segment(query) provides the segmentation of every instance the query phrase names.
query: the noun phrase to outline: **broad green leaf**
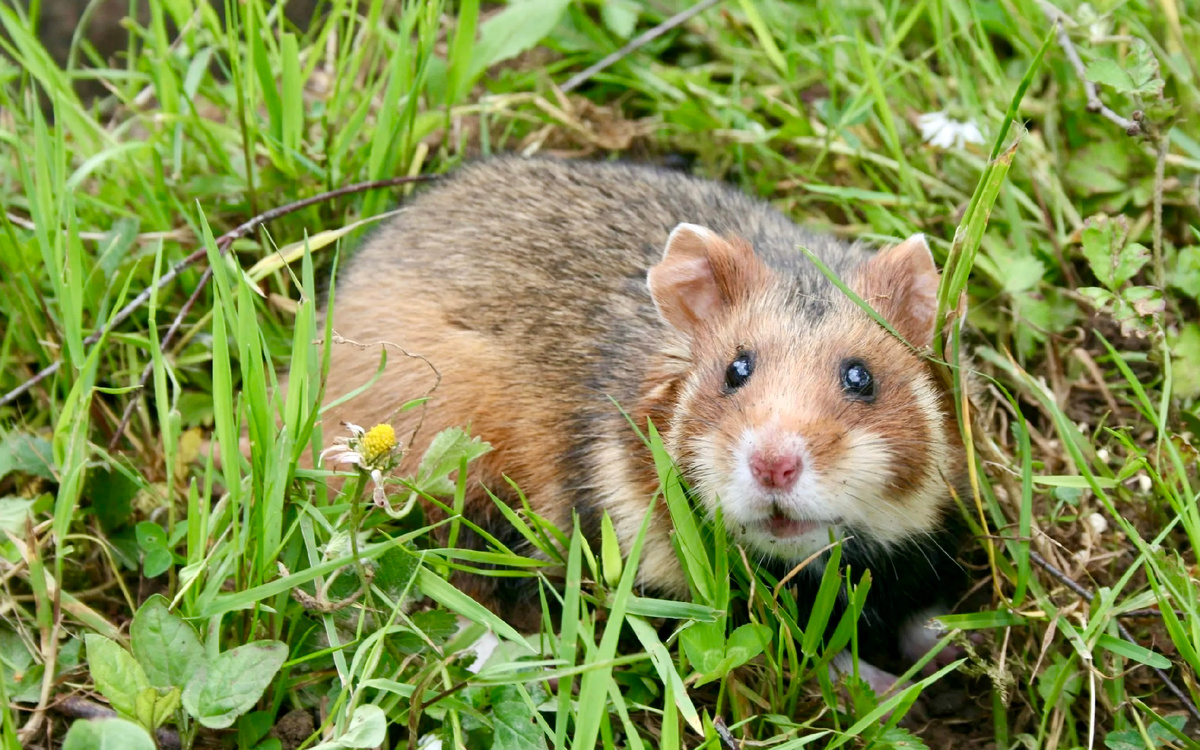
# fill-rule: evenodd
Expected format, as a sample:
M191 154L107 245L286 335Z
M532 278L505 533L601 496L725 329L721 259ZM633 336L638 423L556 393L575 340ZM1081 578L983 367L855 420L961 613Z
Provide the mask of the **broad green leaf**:
M726 644L725 655L717 669L718 676L723 677L732 670L747 663L760 654L771 641L771 630L769 626L762 624L747 624L741 626L731 633Z
M1003 275L1002 281L1006 292L1014 293L1033 289L1044 277L1046 269L1042 262L1031 256L1026 256L1011 259L1000 267Z
M30 513L30 509L34 504L34 500L16 497L5 497L0 499L0 539L4 539L5 532L21 538L24 534L26 520Z
M154 741L146 730L132 722L121 718L106 718L93 720L78 720L74 722L65 737L61 750L156 750Z
M1134 180L1134 158L1137 154L1127 148L1127 143L1122 140L1103 141L1098 139L1074 152L1063 173L1063 178L1072 193L1082 196L1090 196L1102 194L1116 194L1128 191Z
M1173 395L1186 399L1200 396L1200 323L1187 323L1178 334L1169 337L1173 362Z
M1120 326L1123 335L1145 335L1149 330L1153 318L1165 311L1165 303L1160 290L1149 287L1132 287L1122 290L1119 296L1098 287L1081 287L1076 291L1091 301L1098 310L1107 311Z
M1089 64L1086 69L1086 76L1089 81L1107 86L1121 93L1129 93L1135 89L1136 85L1129 73L1115 61L1106 59L1100 59Z
M879 746L891 750L928 750L928 746L920 739L907 729L897 726L886 728L878 737Z
M52 449L50 442L41 437L26 433L13 432L4 437L0 442L0 479L5 478L9 473L18 472L47 479L54 479Z
M1142 39L1134 37L1130 43L1130 53L1127 59L1126 71L1134 85L1133 93L1146 97L1157 97L1161 92L1164 86L1164 81L1159 73L1159 65L1149 45Z
M254 710L240 717L237 724L238 743L240 747L253 748L257 750L280 750L280 748L272 746L272 741L279 742L275 739L266 737L275 724L276 712L272 710Z
M1079 693L1083 683L1082 676L1075 664L1059 654L1055 654L1052 663L1045 668L1042 674L1037 677L1037 687L1038 693L1042 700L1049 703L1057 698L1067 704L1071 703Z
M697 685L716 677L715 673L725 655L725 632L726 624L723 617L720 621L713 623L698 623L681 633L680 639L684 652L693 668L706 679L698 680Z
M385 740L387 727L387 719L384 711L375 705L366 704L357 707L347 728L347 732L340 738L343 747L350 748L370 748L379 746Z
M166 547L167 541L166 531L159 524L149 521L138 523L135 530L139 546L143 551L148 552L157 549Z
M601 17L606 27L616 36L623 41L629 39L635 30L640 11L639 5L627 0L606 0L601 6Z
M491 451L491 446L477 437L473 438L460 428L448 428L437 434L423 456L417 472L415 483L422 491L432 495L453 495L455 487L449 476L457 470L464 455L469 462Z
M1128 304L1134 314L1140 317L1149 317L1158 315L1165 311L1165 301L1160 290L1151 287L1135 286L1122 290L1121 299Z
M168 718L172 715L179 706L181 701L181 693L178 688L172 687L167 691L161 693L156 687L149 687L142 690L137 697L135 716L139 724L144 727L156 729Z
M1171 286L1182 291L1193 299L1200 300L1200 246L1191 246L1180 249L1176 257L1175 262L1169 276L1169 282Z
M84 636L89 670L97 688L117 712L127 717L135 716L138 695L150 685L146 674L131 654L114 641L96 634L89 633Z
M156 595L145 602L135 615L130 630L133 653L144 670L152 685L159 687L178 687L181 691L185 688L198 667L206 661L205 652L194 630L179 616L168 611L165 598Z
M355 709L345 733L336 739L314 746L311 750L341 750L345 748L372 748L380 746L386 738L387 720L385 712L374 704L362 704Z
M1082 251L1098 280L1110 291L1115 291L1140 271L1150 259L1149 251L1139 243L1126 243L1128 229L1124 218L1113 219L1101 214L1089 219L1081 234Z
M133 716L140 725L147 728L154 728L154 712L155 706L158 701L158 691L153 687L146 687L138 693L135 703L135 710Z
M173 715L180 706L182 701L182 693L179 688L173 687L164 694L160 694L154 708L153 721L153 726L156 728L160 726L169 718Z
M492 717L494 733L492 746L493 750L532 750L546 747L545 737L537 722L530 705L526 702L517 686L507 685L492 689Z
M510 4L482 25L479 42L475 45L468 85L491 66L511 58L533 47L552 31L570 4L568 0L519 0Z
M1140 733L1135 729L1110 732L1105 737L1104 746L1110 750L1146 750L1146 745ZM1168 729L1157 724L1149 724L1146 728L1146 733L1155 748L1166 747L1174 737ZM1169 724L1181 733L1186 723L1186 715L1162 717Z
M158 548L146 552L143 567L143 574L148 578L154 578L161 575L169 569L173 563L173 559L170 552L164 548Z
M186 710L204 726L214 729L222 729L231 726L237 718L255 705L280 669L288 654L287 645L281 642L264 640L250 643L222 653L196 671L183 694L183 703Z

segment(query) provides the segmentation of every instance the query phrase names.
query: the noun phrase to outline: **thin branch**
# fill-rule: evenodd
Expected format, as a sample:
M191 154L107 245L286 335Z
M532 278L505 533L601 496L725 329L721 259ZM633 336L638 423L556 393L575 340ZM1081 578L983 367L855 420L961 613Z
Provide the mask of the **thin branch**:
M564 94L574 90L594 76L665 33L681 25L700 13L716 5L721 0L703 0L695 5L679 13L645 32L591 66L571 77L559 89Z
M256 216L217 238L216 245L219 253L223 254L234 241L247 235L260 225L310 206L347 195L409 183L437 179L439 175L414 175L353 184L272 209ZM90 346L126 320L137 310L146 304L155 290L164 287L185 270L206 256L208 250L201 248L187 256L161 276L156 284L145 289L105 324L82 341L85 346ZM59 359L36 374L22 384L0 398L0 406L7 405L61 368L63 360ZM164 340L163 345L164 349L168 342Z
M1090 603L1094 600L1094 594L1072 579L1065 573L1031 549L1029 553L1031 559L1073 592ZM1200 712L1185 692L1176 685L1165 671L1156 667L1150 666L1163 684L1183 705L1191 716L1200 723ZM1127 641L1135 645L1140 645L1129 630L1118 620L1116 624L1121 636Z
M1163 614L1162 610L1151 608L1145 608L1141 609L1135 609L1116 614L1117 617L1128 619L1152 619L1161 618ZM1185 613L1179 610L1173 610L1176 617L1183 618L1187 616Z
M1057 29L1057 40L1083 84L1087 99L1087 109L1108 119L1123 129L1128 136L1139 136L1143 130L1137 121L1125 118L1109 108L1104 104L1099 95L1097 85L1086 77L1086 69L1066 29L1061 17L1054 18Z

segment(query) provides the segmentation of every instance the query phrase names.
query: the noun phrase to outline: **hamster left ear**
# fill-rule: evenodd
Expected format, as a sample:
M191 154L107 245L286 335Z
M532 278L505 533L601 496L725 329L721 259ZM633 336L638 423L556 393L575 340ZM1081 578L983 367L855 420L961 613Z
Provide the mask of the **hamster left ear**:
M881 251L860 266L850 286L914 346L925 347L932 343L937 307L937 294L940 282L940 275L924 234L915 234L899 244Z
M666 242L662 259L648 271L647 282L652 298L661 317L680 332L693 336L711 326L731 309L751 297L755 288L761 285L766 273L765 268L745 241L737 237L722 237L705 227L683 222L671 232Z

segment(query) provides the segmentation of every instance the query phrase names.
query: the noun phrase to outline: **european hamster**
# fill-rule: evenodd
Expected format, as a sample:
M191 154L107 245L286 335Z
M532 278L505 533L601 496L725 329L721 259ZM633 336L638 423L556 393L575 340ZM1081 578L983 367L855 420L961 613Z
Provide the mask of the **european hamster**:
M420 193L395 217L370 234L337 279L332 328L345 339L371 346L334 345L326 395L331 401L363 385L379 367L379 342L391 342L434 363L442 378L425 409L396 415L399 406L429 390L435 376L423 362L391 354L381 382L323 416L325 435L337 434L341 420L367 426L389 420L403 436L424 421L400 471L412 471L433 436L444 427L462 426L494 446L471 470L465 514L507 544L520 541L480 485L507 501L516 499L503 477L512 477L536 512L569 532L575 510L594 549L605 510L626 552L659 485L652 458L613 400L643 429L652 418L702 510L720 506L733 542L782 573L829 543L829 531L854 537L844 545L843 562L874 576L859 634L886 656L914 659L929 647L920 619L953 597L959 584L950 486L961 487L965 461L951 402L928 365L836 288L797 248L807 246L917 348L932 340L939 272L921 234L878 253L803 229L766 203L722 184L652 167L503 157L469 163ZM638 584L651 595L686 598L689 590L669 538L673 523L661 502L644 546ZM536 629L536 588L528 579L473 576L454 581L514 624ZM795 578L802 605L811 600L819 580L819 564Z

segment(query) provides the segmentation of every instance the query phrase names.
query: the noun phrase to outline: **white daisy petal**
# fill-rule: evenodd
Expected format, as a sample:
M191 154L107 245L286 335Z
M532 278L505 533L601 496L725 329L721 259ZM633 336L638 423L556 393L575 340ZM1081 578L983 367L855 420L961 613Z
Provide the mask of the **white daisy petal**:
M338 454L346 450L345 446L335 445L323 450L319 455L319 461L323 461L327 456Z
M933 147L945 149L953 147L961 148L967 143L973 143L980 144L984 143L984 137L977 123L973 120L963 122L949 118L944 111L923 114L918 117L918 125L921 131L922 139Z
M971 143L981 144L984 143L984 138L980 130L974 121L969 121L963 125L961 130L964 140Z
M334 465L342 464L353 465L361 465L362 461L362 456L357 452L345 446L335 446L322 452L321 457L323 460L328 453L330 457L330 462Z

